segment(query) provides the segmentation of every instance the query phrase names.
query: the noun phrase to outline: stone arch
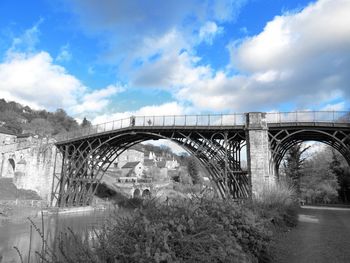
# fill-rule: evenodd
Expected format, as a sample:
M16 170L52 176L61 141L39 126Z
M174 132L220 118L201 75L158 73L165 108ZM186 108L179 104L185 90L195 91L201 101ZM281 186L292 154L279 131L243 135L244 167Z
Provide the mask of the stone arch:
M6 174L7 172L7 177L14 177L14 176L16 169L16 164L14 159L13 158L9 158L8 161L7 170Z
M141 197L141 193L140 189L136 188L133 193L133 198L140 198Z
M8 161L10 165L10 169L12 166L12 170L14 173L16 166L15 162L13 158L9 158Z
M146 190L143 190L142 194L142 198L147 198L151 197L151 193L149 189L144 189Z

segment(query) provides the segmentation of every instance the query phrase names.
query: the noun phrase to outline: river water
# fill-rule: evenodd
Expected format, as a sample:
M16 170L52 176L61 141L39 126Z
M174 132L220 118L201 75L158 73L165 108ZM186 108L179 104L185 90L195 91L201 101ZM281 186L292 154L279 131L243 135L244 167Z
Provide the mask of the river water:
M38 232L32 229L32 235L30 235L30 227L31 223L29 221L24 223L18 224L19 223L14 224L8 223L0 227L0 263L4 263L21 262L18 254L14 248L15 245L22 254L24 262L28 262L28 254L30 254L30 262L38 262L38 257L35 253L35 251L41 252L42 241ZM102 225L110 215L112 211L92 211L88 212L70 214L50 215L44 217L44 233L46 239L50 247L61 232L66 232L68 227L78 234L88 233ZM41 229L42 227L42 223L40 219L36 217L35 224ZM29 246L31 246L30 252L29 251Z

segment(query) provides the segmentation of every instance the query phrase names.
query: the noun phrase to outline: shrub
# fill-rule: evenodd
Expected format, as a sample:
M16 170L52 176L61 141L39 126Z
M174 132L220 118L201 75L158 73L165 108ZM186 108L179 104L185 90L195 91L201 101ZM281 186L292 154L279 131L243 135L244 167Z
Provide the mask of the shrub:
M299 206L297 197L295 189L287 182L281 181L275 184L263 186L261 190L253 199L253 209L257 211L260 216L267 219L274 224L281 227L288 226L295 226L297 223L297 210Z
M175 200L169 204L165 203L160 203L154 200L145 200L139 209L135 209L134 212L124 217L120 217L117 211L110 221L99 231L95 231L95 242L89 245L82 240L78 240L73 233L64 234L64 241L57 241L59 245L58 249L60 256L51 254L52 249L48 248L42 255L46 262L257 262L266 249L269 234L261 220L252 211L230 200L224 200L214 199L203 196L190 199Z

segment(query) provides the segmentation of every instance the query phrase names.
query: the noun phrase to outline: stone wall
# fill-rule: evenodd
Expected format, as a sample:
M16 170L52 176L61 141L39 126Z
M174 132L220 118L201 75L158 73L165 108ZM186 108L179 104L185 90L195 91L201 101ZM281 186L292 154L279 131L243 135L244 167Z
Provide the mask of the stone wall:
M45 200L50 200L52 188L55 156L56 154L56 148L54 144L46 142L46 143L35 144L30 147L15 150L15 151L3 153L0 160L0 176L5 177L13 177L13 181L17 188L22 189L32 190L36 192Z

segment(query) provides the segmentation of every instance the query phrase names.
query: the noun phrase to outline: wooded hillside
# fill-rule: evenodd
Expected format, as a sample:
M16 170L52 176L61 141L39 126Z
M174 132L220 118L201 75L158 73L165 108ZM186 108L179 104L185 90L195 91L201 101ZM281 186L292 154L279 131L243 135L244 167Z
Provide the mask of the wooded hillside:
M16 134L27 133L32 133L44 136L57 134L61 132L70 131L76 129L80 126L75 119L67 115L67 113L62 109L58 109L54 112L49 112L45 110L33 110L28 106L24 106L16 102L8 102L3 99L0 99L0 125L7 130ZM87 120L84 119L86 125Z

